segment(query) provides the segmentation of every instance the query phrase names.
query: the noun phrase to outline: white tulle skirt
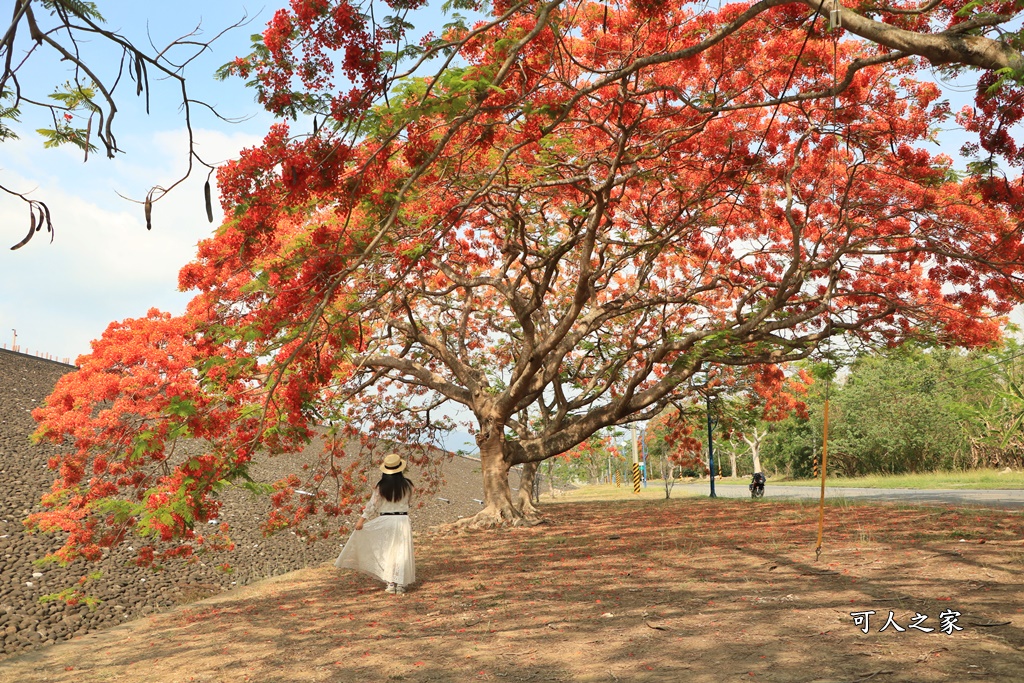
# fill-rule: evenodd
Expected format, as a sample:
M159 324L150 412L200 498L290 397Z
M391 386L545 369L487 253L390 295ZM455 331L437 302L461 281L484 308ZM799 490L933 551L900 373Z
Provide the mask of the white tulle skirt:
M415 583L415 566L412 533L408 515L383 515L365 522L362 530L353 532L334 564L338 568L352 569L375 576L383 581L404 586Z

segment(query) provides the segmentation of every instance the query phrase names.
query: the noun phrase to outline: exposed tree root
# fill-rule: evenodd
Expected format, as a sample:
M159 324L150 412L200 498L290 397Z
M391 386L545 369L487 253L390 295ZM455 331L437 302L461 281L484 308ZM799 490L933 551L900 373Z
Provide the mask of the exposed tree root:
M527 497L521 497L519 500L519 513L524 517L528 519L538 519L542 517L542 513L540 509L534 505L532 501Z
M502 528L529 527L547 522L537 509L531 505L532 511L528 514L524 514L510 505L500 507L491 505L485 508L475 515L449 524L441 525L432 529L433 533L442 535L461 532Z

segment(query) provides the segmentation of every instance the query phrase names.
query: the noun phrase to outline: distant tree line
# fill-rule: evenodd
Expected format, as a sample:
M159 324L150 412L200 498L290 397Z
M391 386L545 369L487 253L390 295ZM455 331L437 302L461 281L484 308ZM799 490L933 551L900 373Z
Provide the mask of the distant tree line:
M842 363L807 362L799 365L812 380L802 398L802 408L766 421L745 391L721 394L712 403L716 476L748 476L756 469L801 478L819 476L826 397L830 402L829 476L854 476L984 468L1024 468L1024 344L1011 338L999 347L974 351L909 344L898 348L863 352ZM673 408L647 424L646 435L649 474L654 479L669 471L673 476L708 476L706 405L696 400L690 405Z
M857 358L839 381L814 383L807 397L808 417L791 416L770 426L761 454L767 467L796 476L812 476L816 459L820 456L825 396L830 395L829 472L845 477L879 473L893 474L956 469L1024 467L1024 392L1024 347L1012 339L997 349L970 352L910 345ZM825 368L815 368L820 376Z

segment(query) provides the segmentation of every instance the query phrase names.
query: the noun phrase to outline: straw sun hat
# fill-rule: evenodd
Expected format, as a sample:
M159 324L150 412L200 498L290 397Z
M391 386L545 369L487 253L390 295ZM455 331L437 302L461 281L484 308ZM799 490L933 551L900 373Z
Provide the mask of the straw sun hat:
M391 453L386 455L380 468L381 471L385 474L396 474L405 470L408 463L397 454Z

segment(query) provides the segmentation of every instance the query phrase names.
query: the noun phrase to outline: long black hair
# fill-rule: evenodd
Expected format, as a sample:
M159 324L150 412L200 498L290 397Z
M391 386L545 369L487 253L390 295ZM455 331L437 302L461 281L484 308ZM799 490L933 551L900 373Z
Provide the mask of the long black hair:
M390 502L398 502L411 493L414 488L413 484L409 479L405 478L402 472L398 472L393 474L383 474L377 488L383 498Z

